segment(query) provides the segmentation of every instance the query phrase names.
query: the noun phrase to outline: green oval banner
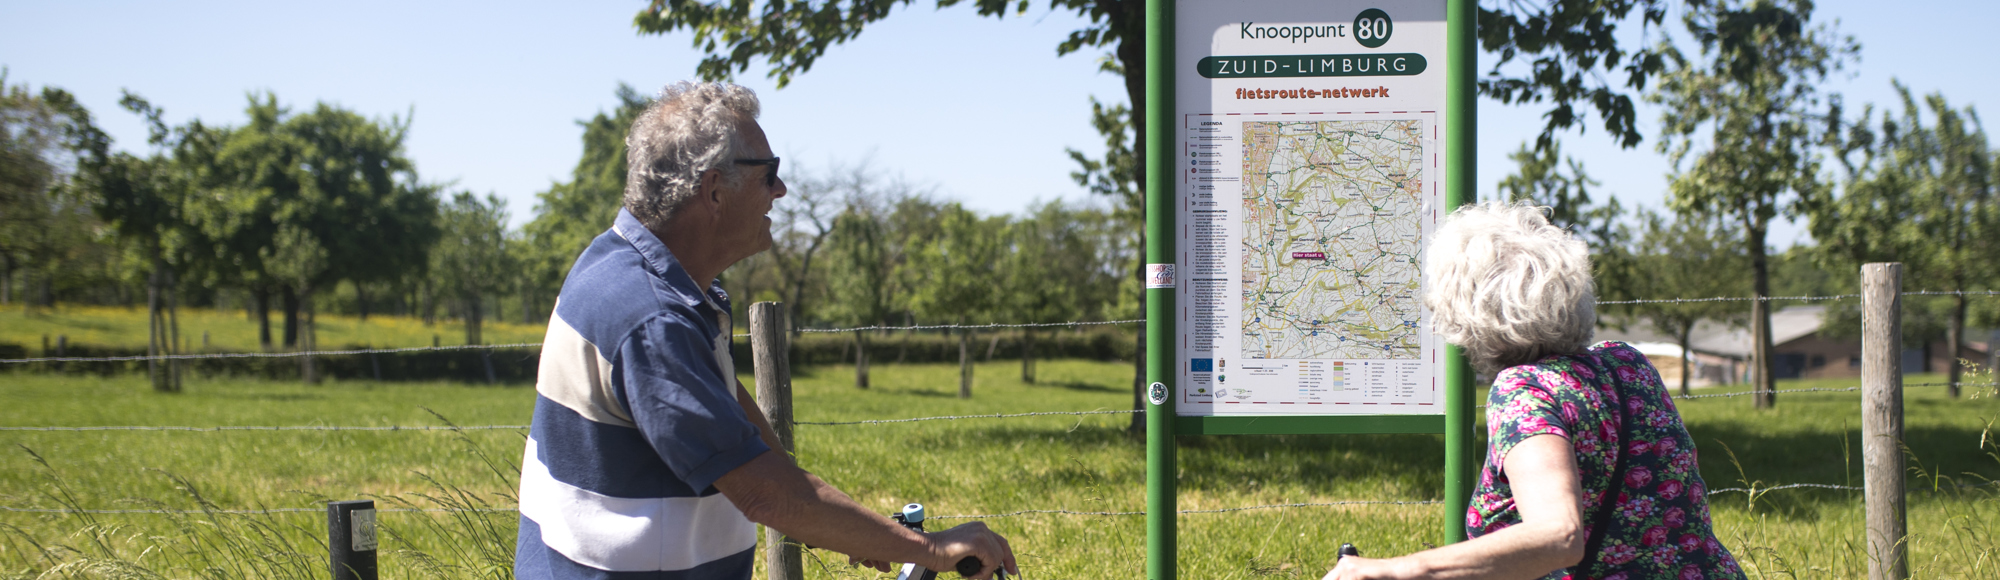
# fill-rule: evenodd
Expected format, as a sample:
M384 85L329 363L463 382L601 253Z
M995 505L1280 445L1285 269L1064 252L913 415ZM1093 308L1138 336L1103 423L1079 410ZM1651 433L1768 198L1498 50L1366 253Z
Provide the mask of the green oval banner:
M1314 77L1395 76L1411 76L1423 73L1428 65L1423 55L1412 53L1385 53L1381 54L1235 56L1211 56L1200 59L1197 65L1199 76L1212 79L1235 78Z

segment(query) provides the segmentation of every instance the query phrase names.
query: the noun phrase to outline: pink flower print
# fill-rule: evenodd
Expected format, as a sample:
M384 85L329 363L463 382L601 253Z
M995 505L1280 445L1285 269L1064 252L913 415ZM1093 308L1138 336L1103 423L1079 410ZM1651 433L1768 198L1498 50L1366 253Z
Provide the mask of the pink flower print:
M1664 546L1655 549L1650 552L1652 562L1655 568L1666 569L1671 568L1678 559L1676 550L1671 546Z
M1634 547L1624 544L1617 544L1602 549L1603 554L1602 557L1605 562L1614 565L1622 565L1633 560L1637 557L1638 553Z
M1633 488L1644 488L1652 479L1652 473L1643 466L1633 466L1627 474L1626 483Z
M1619 572L1609 576L1606 576L1604 580L1628 580L1628 573L1624 572Z
M1631 367L1617 367L1614 372L1617 379L1621 382L1631 383L1640 381L1641 373Z
M1630 453L1635 456L1640 455L1644 455L1651 450L1651 445L1647 442L1643 440L1636 440L1628 448Z
M1741 572L1736 562L1731 558L1722 558L1721 565L1724 570L1732 574L1740 574ZM1719 544L1716 547L1718 551L1720 548ZM1711 557L1715 554L1711 553Z
M1658 453L1663 456L1671 455L1677 448L1677 444L1675 440L1671 438L1666 438L1653 443L1654 450Z
M1572 372L1581 377L1587 379L1593 379L1596 377L1595 372L1590 369L1587 365L1578 365L1573 368Z
M1661 545L1667 541L1668 532L1666 528L1661 526L1656 526L1649 529L1642 535L1641 542L1644 545L1649 547Z
M1678 541L1680 551L1686 553L1691 553L1702 545L1701 539L1692 534L1684 534Z
M1466 516L1466 524L1468 528L1477 529L1483 529L1483 519L1476 509L1469 509Z
M1713 538L1708 538L1702 546L1706 555L1712 558L1715 557L1723 551L1723 548L1719 542ZM1733 562L1725 561L1725 562L1733 572Z
M1680 496L1683 490L1683 486L1679 481L1671 480L1664 480L1656 487L1656 492L1661 499L1670 501ZM1675 527L1679 527L1676 523Z
M1705 576L1695 565L1687 565L1682 568L1678 576L1678 580L1705 580Z
M1689 495L1695 497L1706 497L1706 491L1703 485L1700 481L1695 481L1690 483Z
M1625 400L1626 408L1632 413L1638 413L1644 408L1644 401L1637 397L1627 397Z
M1667 510L1663 516L1664 524L1671 528L1679 528L1684 526L1686 522L1685 511L1679 507L1672 507Z
M1573 424L1579 420L1579 413L1577 408L1574 403L1566 401L1561 404L1560 416L1565 420Z
M1647 422L1651 427L1661 428L1667 426L1670 422L1671 416L1663 410L1655 410L1649 414Z
M1617 348L1611 349L1611 354L1622 361L1631 362L1635 360L1635 355L1633 350L1628 347Z

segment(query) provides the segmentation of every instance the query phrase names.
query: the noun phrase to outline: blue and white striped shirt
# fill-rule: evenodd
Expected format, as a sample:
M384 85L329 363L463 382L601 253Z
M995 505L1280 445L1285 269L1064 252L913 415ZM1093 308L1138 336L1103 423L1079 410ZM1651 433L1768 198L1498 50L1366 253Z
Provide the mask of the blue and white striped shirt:
M721 476L769 450L737 402L733 367L728 359L728 300L718 286L702 292L663 243L623 209L610 230L595 239L570 271L547 329L538 376L536 407L522 465L520 496L521 515L514 572L520 579L593 579L748 580L756 542L755 527L712 485Z

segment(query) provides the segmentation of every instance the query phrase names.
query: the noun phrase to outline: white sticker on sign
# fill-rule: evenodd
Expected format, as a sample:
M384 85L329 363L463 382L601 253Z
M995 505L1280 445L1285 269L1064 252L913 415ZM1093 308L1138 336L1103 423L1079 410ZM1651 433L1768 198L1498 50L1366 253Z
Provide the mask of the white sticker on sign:
M1176 287L1175 270L1176 264L1147 264L1146 273L1145 287L1149 289L1171 289Z
M350 512L350 520L352 529L350 549L354 551L376 551L378 546L376 530L376 509L357 509Z

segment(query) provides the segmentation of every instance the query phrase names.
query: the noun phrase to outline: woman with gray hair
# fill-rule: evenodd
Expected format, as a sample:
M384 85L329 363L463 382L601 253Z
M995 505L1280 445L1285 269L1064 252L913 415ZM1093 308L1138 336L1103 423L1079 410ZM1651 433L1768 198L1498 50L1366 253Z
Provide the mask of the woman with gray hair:
M1448 342L1460 345L1478 370L1495 375L1488 406L1489 452L1465 520L1470 541L1392 559L1344 558L1325 576L1329 580L1388 578L1587 578L1611 580L1745 578L1730 552L1715 538L1693 443L1658 374L1643 355L1622 342L1589 343L1596 316L1588 246L1546 220L1541 207L1493 202L1459 208L1434 233L1428 249L1426 305L1432 310L1434 330Z

